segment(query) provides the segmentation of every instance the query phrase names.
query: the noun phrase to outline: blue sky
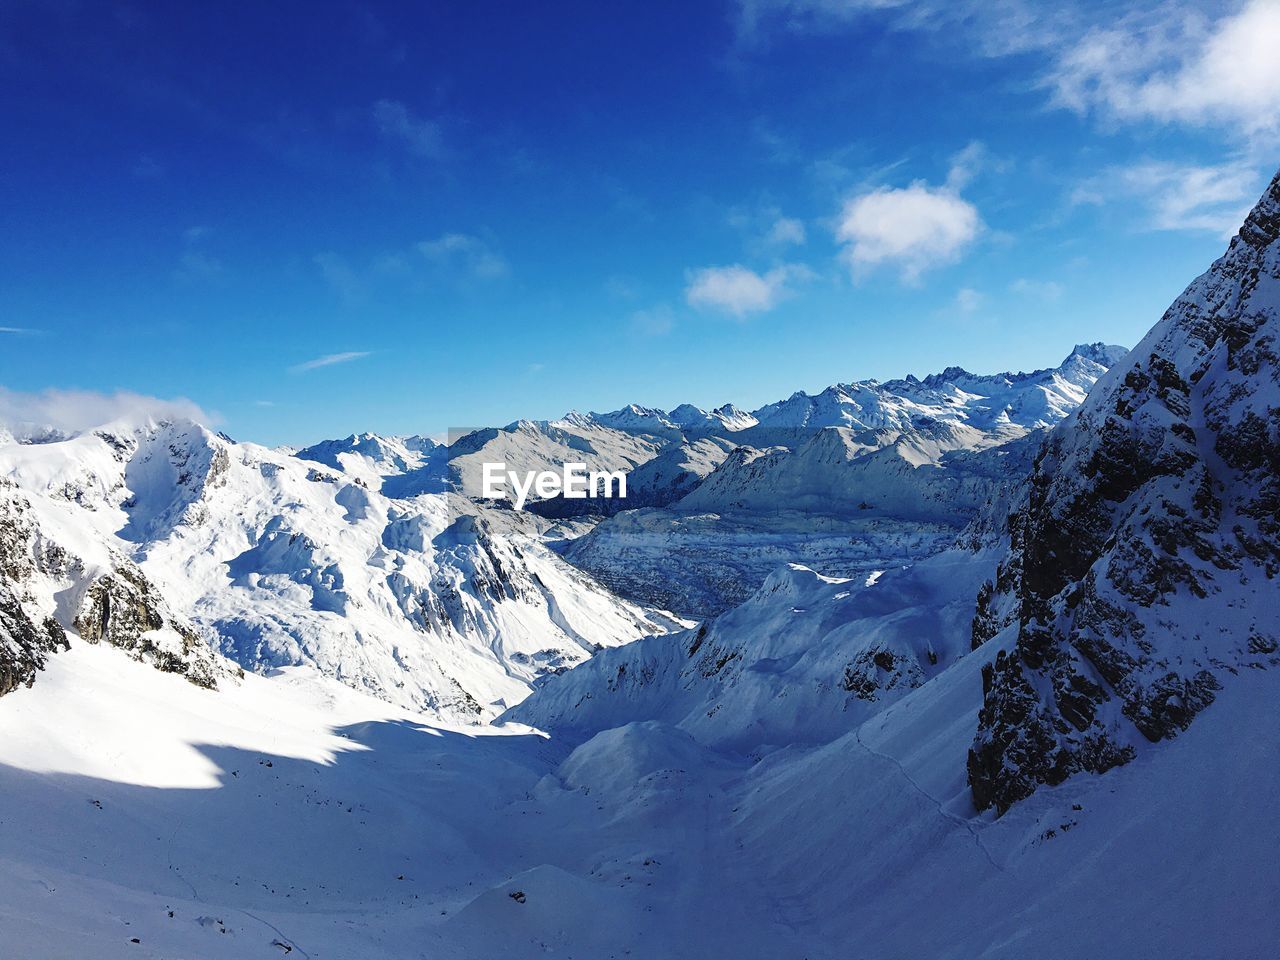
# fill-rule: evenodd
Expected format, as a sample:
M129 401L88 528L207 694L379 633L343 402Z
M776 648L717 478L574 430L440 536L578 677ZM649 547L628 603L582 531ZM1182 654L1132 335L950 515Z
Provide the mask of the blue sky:
M955 363L980 372L1054 365L1078 341L1136 342L1179 291L1215 257L1280 161L1280 2L1073 5L835 0L730 0L694 3L171 4L15 3L0 18L0 380L11 404L43 391L120 391L193 401L236 438L295 444L356 431L425 432L624 405L757 405L837 381L927 373Z

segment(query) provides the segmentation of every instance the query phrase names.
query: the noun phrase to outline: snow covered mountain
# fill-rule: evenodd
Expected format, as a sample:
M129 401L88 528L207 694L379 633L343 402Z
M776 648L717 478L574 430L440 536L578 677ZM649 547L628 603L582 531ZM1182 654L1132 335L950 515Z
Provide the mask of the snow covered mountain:
M296 451L295 455L301 459L317 462L365 480L367 485L377 487L383 477L398 476L421 470L432 462L432 454L441 449L443 444L430 438L415 436L400 438L389 438L371 433L363 433L340 440L328 440Z
M870 381L834 385L814 396L799 391L786 400L763 407L752 414L760 427L782 429L837 427L905 432L922 419L962 422L993 434L993 439L1021 435L1030 430L1055 424L1079 404L1094 381L1127 352L1125 348L1097 343L1077 345L1059 367L1024 373L1009 373L981 376L954 366L920 380L913 376L884 382Z
M936 554L982 509L1028 469L1038 440L1033 435L1065 418L1123 349L1094 344L1077 346L1058 367L1027 374L972 375L955 367L928 378L838 385L814 397L801 394L753 413L759 424L733 435L737 445L710 470L687 470L676 489L684 496L640 502L663 508L619 513L568 545L566 557L624 595L692 616L712 615L746 599L780 563L801 563L830 575L854 578ZM633 472L643 476L648 464Z
M1028 447L1007 443L1069 406L1114 350L1097 345L1079 348L1055 370L981 378L953 370L938 377L832 388L842 428L812 430L809 412L790 419L769 407L770 426L730 405L709 412L686 404L669 412L638 407L468 432L446 445L425 437L392 438L366 433L286 452L239 443L186 420L123 422L71 434L25 424L0 447L0 469L31 503L37 530L79 530L74 556L93 554L113 590L137 593L162 612L148 619L175 623L182 658L196 657L200 636L244 668L260 671L304 663L386 700L451 718L486 719L520 700L538 678L580 662L598 649L680 626L653 606L702 615L746 598L778 564L803 560L828 573L858 573L911 562L941 549L1008 473L1024 472ZM588 538L565 500L544 501L527 514L480 504L480 465L488 460L526 469L552 469L568 461L629 473L628 511ZM47 617L69 630L94 618L64 600L56 612L45 602L33 627L12 615L5 633L29 638L6 643L7 684L26 682L53 642L34 643ZM785 441L764 451L743 444L749 438ZM551 546L577 539L564 563ZM640 511L675 504L678 512Z
M532 515L483 510L458 494L433 494L393 501L374 488L387 470L414 469L435 445L362 438L307 451L309 457L329 457L339 468L227 439L191 422L150 422L109 427L51 443L0 445L0 474L17 484L37 521L25 539L43 544L50 531L76 531L75 556L100 556L95 569L114 570L113 589L141 591L158 610L178 609L216 648L244 667L259 671L303 663L381 698L446 717L484 719L524 696L535 678L579 661L601 647L668 629L674 621L617 598L563 561L540 541L546 524ZM91 613L62 597L63 609L39 608L87 637L94 631ZM108 623L120 622L119 601ZM193 634L178 628L188 645Z

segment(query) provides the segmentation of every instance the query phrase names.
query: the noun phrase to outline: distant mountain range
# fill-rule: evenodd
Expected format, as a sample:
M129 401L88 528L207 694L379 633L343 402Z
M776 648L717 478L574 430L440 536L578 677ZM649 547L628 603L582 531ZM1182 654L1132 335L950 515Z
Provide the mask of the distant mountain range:
M727 405L709 413L688 405L666 412L637 407L471 432L446 445L428 438L362 434L312 445L293 454L240 443L190 422L118 422L73 437L27 425L24 437L0 446L0 476L11 480L10 504L71 559L59 568L24 570L18 593L37 623L57 621L70 630L105 590L122 604L148 607L126 628L119 612L105 615L115 643L140 651L160 642L154 625L169 624L186 640L176 655L184 664L205 647L191 640L199 635L237 666L256 671L307 663L355 687L405 706L457 718L485 719L519 701L538 678L571 667L601 648L681 626L677 614L700 616L746 597L779 562L822 560L835 572L910 561L934 552L955 536L1019 456L982 454L1063 418L1120 349L1094 345L1077 348L1058 369L980 377L955 369L924 379L839 385L812 397L801 394L749 414ZM542 502L526 513L475 500L479 465L490 459L537 470L575 461L629 473L628 511L589 533L598 519L555 508L584 501ZM14 654L15 678L29 678L39 656ZM726 544L735 558L727 573L722 564Z

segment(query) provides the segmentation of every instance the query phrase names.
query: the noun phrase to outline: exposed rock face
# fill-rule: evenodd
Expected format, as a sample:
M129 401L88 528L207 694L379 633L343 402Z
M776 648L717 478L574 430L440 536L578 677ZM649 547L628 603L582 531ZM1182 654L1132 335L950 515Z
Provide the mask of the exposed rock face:
M22 686L31 687L37 672L45 666L46 655L65 648L67 644L65 633L59 624L51 618L47 618L39 625L29 616L7 584L0 581L0 697Z
M1237 670L1280 664L1280 432L1280 181L1278 175L1223 257L1187 289L1143 342L1101 382L1076 415L1054 430L1036 460L1026 493L1009 517L1009 549L994 580L979 593L972 643L998 642L1003 647L984 672L984 702L967 767L976 808L1003 811L1044 784L1055 784L1080 771L1101 772L1131 759L1144 741L1157 742L1184 730Z
M37 672L44 667L47 655L66 647L65 631L54 618L42 615L35 609L26 585L43 570L66 569L69 565L63 552L51 544L42 543L27 502L10 481L0 479L0 697L22 686L31 686Z
M30 500L10 481L0 478L0 695L33 683L50 655L69 646L62 617L90 643L106 642L163 671L181 674L199 686L213 688L227 669L211 648L186 622L174 616L154 585L128 560L113 554L109 565L90 564L55 541L40 525ZM79 609L73 616L65 611Z
M162 671L180 674L196 685L211 689L216 687L220 666L212 648L185 622L175 617L150 581L132 564L123 561L113 573L98 577L89 587L74 625L82 638L92 643L105 642L124 650L137 660L148 663Z

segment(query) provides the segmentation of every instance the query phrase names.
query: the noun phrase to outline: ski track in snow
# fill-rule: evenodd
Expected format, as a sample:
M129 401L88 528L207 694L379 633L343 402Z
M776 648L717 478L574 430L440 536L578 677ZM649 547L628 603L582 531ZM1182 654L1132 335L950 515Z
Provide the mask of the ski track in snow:
M936 809L940 816L965 830L989 864L997 871L1003 872L1004 868L996 862L986 847L978 831L971 821L946 810L943 802L925 790L897 759L891 755L874 749L866 744L861 737L863 723L854 729L855 738L859 745L868 753L891 764L911 786L915 791L929 801Z

